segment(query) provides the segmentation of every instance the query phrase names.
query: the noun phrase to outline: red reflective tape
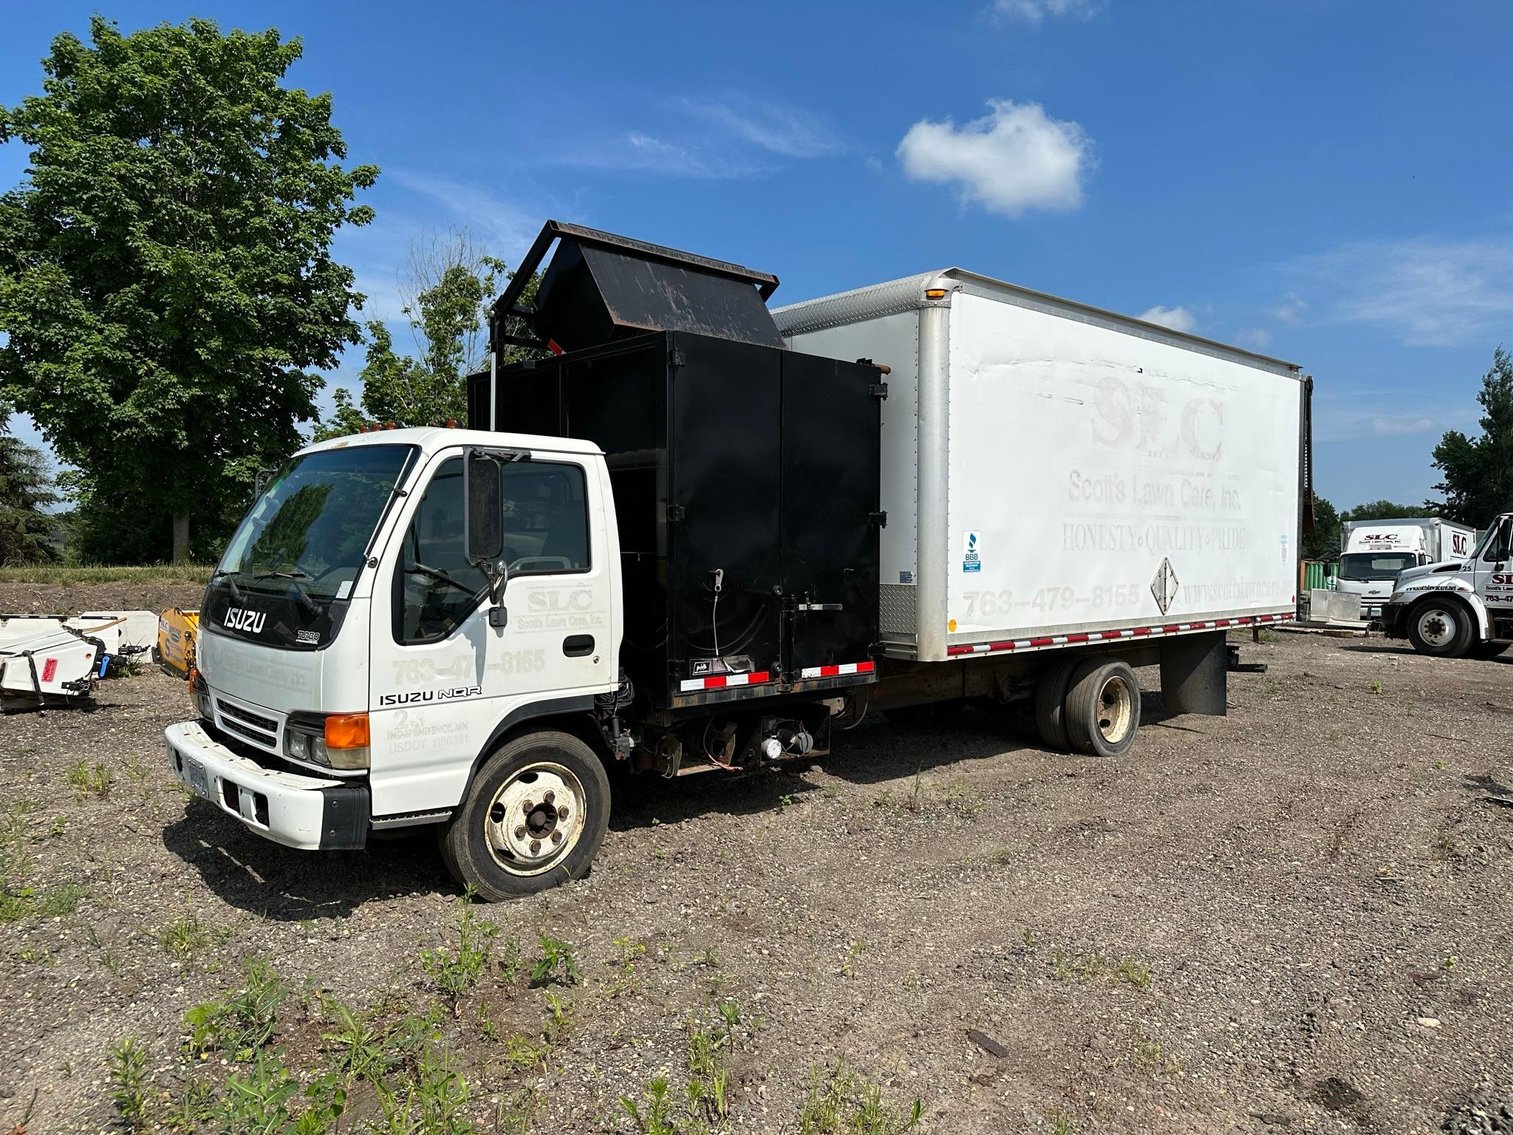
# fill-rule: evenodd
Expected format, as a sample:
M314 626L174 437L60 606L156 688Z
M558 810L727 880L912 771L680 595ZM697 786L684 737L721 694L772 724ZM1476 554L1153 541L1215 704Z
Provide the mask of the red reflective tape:
M44 662L41 681L50 682L55 678L58 666L58 660L55 658L47 658Z
M1053 637L1036 637L1028 640L1028 645L1032 647L1038 647L1042 646L1053 645L1055 641Z
M1087 633L1074 633L1066 636L1066 640L1068 644L1077 643L1084 643L1089 641L1090 635Z
M875 671L875 663L871 660L857 664L857 673L871 673Z
M727 681L726 677L722 676L705 678L703 682L704 688L708 689L725 687Z

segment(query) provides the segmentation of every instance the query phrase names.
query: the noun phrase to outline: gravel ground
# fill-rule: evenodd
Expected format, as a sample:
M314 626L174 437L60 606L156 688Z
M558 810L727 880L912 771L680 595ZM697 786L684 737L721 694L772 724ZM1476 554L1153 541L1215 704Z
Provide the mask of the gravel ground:
M428 837L410 836L354 853L301 854L266 843L177 789L161 758L160 729L188 712L184 685L155 671L99 685L93 707L0 718L0 798L11 906L1 928L0 1131L120 1130L111 1096L109 1051L125 1037L145 1046L148 1125L167 1126L195 1081L220 1094L237 1055L184 1056L185 1011L238 989L248 959L267 959L290 990L268 1049L305 1074L329 1060L337 1000L383 1023L440 1004L439 1036L471 1091L462 1112L484 1131L520 1118L521 1130L637 1131L618 1098L642 1098L660 1071L682 1116L692 1025L713 1020L720 1002L740 1007L724 1056L730 1113L714 1130L790 1132L827 1085L875 1086L896 1125L813 1130L896 1130L918 1099L927 1132L1513 1131L1513 762L1513 661L1431 661L1380 641L1285 634L1241 650L1269 671L1231 675L1229 717L1164 716L1154 695L1133 755L1116 763L1045 753L1012 726L970 711L949 727L864 722L823 765L805 771L618 784L611 832L590 878L530 900L466 910ZM421 951L458 943L461 916L497 924L491 965L455 1005L425 975ZM498 963L514 939L530 962L541 934L570 943L582 980L537 986ZM339 1130L359 1130L382 1109L357 1086ZM109 772L104 794L67 783L79 763ZM520 1061L514 1035L529 1038L538 1055Z

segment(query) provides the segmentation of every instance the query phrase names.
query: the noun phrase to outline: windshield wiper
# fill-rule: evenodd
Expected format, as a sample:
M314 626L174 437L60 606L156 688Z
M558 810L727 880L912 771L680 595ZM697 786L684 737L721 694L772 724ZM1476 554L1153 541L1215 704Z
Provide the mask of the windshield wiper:
M239 603L244 602L243 596L236 583L235 577L237 573L225 570L218 570L212 576L209 582L213 585L218 579L225 579L232 596Z
M320 607L311 597L299 581L314 579L311 574L299 568L292 571L270 571L259 573L253 577L254 582L274 578L290 580L293 589L305 611L312 616L319 613Z

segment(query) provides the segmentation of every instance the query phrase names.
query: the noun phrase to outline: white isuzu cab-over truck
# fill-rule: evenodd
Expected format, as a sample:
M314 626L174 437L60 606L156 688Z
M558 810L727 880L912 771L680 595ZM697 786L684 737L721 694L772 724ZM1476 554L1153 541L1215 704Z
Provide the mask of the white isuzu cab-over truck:
M295 848L359 848L373 833L434 824L449 870L490 900L537 890L586 873L607 829L610 769L671 777L824 755L834 723L983 702L1024 701L1048 747L1116 758L1133 745L1143 709L1135 667L1158 667L1165 712L1225 713L1229 629L1285 621L1295 611L1310 385L1293 365L950 268L769 313L776 278L731 264L551 221L493 310L490 370L468 380L469 429L385 429L305 448L269 483L233 537L205 592L192 693L199 717L166 729L169 761L191 790L261 835ZM532 305L521 291L554 247ZM546 348L506 366L510 347Z

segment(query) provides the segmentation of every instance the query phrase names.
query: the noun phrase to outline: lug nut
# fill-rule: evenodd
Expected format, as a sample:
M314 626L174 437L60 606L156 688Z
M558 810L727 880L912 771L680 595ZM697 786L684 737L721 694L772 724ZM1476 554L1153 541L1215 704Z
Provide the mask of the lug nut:
M530 799L526 799L523 803L522 807L525 812L528 813L534 810L535 805Z
M530 844L530 850L533 854L539 852L541 847L541 840L532 840Z
M558 817L565 820L569 814L569 809L565 806L558 809Z
M554 844L560 843L563 837L561 830L552 832L551 839Z
M528 830L522 825L515 829L515 838L521 840L525 839Z
M550 804L554 802L555 798L555 793L552 791L547 791L544 798L546 804Z

